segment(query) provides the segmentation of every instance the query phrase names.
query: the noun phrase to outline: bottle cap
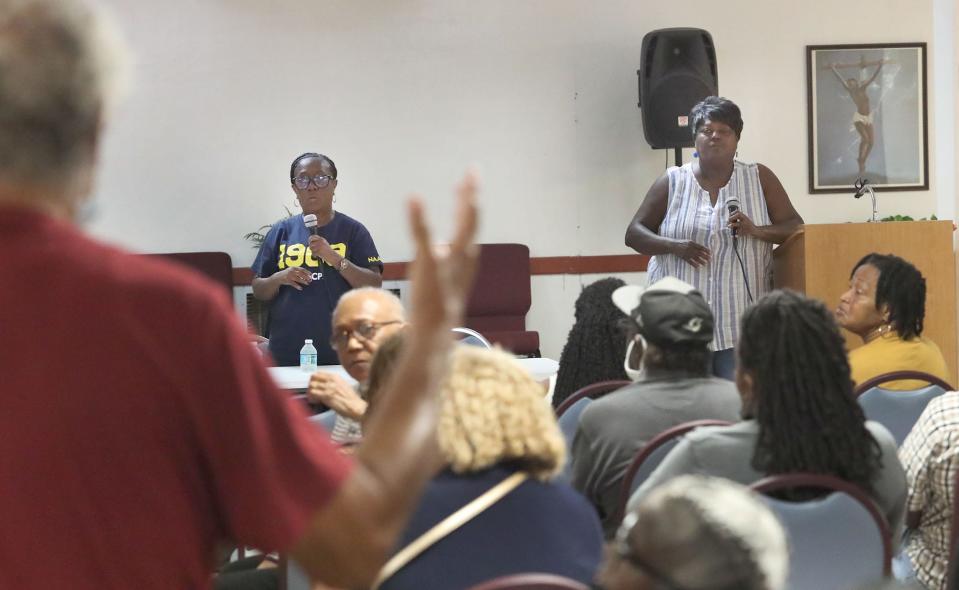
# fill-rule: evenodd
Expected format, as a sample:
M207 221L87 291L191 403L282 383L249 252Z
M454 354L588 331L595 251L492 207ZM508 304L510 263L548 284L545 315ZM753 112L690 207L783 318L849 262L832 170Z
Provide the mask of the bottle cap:
M311 339L306 339L305 342L305 344L312 344L313 342L313 340Z

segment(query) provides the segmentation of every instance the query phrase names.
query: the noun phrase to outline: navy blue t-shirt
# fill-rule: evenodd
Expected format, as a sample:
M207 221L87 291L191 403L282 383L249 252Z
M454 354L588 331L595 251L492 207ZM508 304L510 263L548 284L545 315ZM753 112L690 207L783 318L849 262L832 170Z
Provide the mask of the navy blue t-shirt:
M384 582L379 590L460 590L499 576L530 572L551 573L568 577L586 584L591 582L601 560L603 539L597 513L586 499L566 484L557 482L546 483L528 479L507 495L458 529L438 541ZM443 471L428 484L420 503L395 550L400 550L445 518L515 472L515 468L502 464L473 474L455 474L449 470Z
M277 366L294 366L299 364L299 352L306 339L311 339L318 352L318 364L338 364L337 356L329 344L332 313L341 295L352 288L338 271L313 255L308 246L310 231L304 226L302 214L276 222L268 233L251 267L257 277L266 278L291 266L302 267L312 272L312 282L300 291L288 285L283 285L269 304L269 321L267 330L270 351ZM357 266L366 268L377 267L382 273L382 263L371 236L363 224L340 212L336 212L330 223L318 228L318 234L327 240L335 251Z

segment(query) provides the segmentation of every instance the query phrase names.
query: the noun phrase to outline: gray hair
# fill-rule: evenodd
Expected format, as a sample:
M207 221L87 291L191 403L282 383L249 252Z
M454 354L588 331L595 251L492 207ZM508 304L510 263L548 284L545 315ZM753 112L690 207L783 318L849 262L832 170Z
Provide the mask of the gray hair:
M699 590L779 590L785 587L788 570L788 548L785 532L776 517L756 495L743 485L717 478L687 475L675 478L652 490L623 523L628 532L628 542L635 552L656 565L657 573L683 588Z
M361 287L355 289L349 290L340 297L334 310L332 315L336 316L344 303L355 298L363 298L372 296L378 298L386 303L393 308L395 313L399 319L406 322L406 313L402 301L392 292L386 289L375 287Z
M0 0L0 176L18 183L56 186L67 190L77 179L90 173L94 159L101 119L119 94L126 69L127 53L115 27L99 9L82 0Z

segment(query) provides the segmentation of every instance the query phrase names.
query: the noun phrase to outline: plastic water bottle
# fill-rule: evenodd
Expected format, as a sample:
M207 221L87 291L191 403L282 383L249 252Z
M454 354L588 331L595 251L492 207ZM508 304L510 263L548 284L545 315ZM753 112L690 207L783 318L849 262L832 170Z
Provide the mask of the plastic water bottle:
M306 339L304 345L300 351L300 367L305 371L315 371L317 368L318 355L317 350L313 345L312 339Z

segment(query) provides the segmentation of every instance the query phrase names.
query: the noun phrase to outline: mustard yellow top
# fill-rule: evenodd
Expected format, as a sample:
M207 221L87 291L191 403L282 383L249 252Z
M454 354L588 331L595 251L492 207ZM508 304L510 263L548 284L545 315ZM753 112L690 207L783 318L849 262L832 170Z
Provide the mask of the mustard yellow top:
M921 371L938 377L951 384L945 360L938 346L930 340L919 337L908 341L901 339L895 331L882 335L868 343L849 352L849 360L853 381L858 385L874 377L890 372L908 370ZM927 384L917 380L901 380L882 384L883 389L906 390L924 387Z

